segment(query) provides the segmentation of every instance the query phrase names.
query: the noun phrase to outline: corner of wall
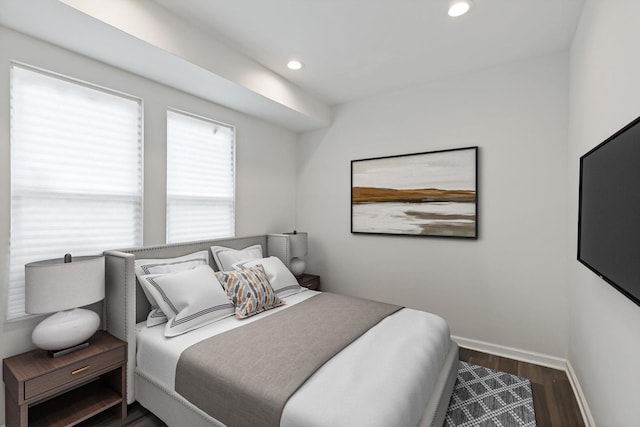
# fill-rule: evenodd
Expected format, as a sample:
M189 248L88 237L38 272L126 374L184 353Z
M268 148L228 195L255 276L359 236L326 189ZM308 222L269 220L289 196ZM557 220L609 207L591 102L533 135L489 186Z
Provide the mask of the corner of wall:
M579 382L578 378L569 360L566 360L566 369L570 383L574 392L577 401L584 421L587 427L595 427L596 425L590 410L585 396Z
M569 360L516 348L489 343L457 336L452 336L452 339L462 347L495 355L551 368L566 372L586 427L596 427L596 425L579 382L578 378Z

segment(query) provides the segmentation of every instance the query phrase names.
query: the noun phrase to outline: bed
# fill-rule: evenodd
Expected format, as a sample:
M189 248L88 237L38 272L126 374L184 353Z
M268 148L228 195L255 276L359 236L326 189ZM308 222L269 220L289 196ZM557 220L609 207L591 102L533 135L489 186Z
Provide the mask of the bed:
M403 308L389 314L316 369L288 399L281 413L280 427L301 426L346 425L442 426L457 374L458 346L451 340L446 322L432 314ZM168 339L157 326L147 327L146 321L152 309L136 277L135 259L163 259L182 256L218 246L239 249L260 245L266 253L268 247L267 236L263 235L108 251L105 252L106 294L104 309L104 324L106 331L128 343L127 382L127 403L137 401L171 426L225 426L211 409L198 404L182 389L180 394L176 390L183 375L182 358L209 338L216 339L269 324L284 316L301 316L313 302L317 306L322 298L331 300L333 294L304 290L282 298L284 305L243 320L230 317ZM212 256L209 263L213 270L219 270ZM289 320L287 324L302 324L306 322ZM204 381L203 390L207 390L208 382Z

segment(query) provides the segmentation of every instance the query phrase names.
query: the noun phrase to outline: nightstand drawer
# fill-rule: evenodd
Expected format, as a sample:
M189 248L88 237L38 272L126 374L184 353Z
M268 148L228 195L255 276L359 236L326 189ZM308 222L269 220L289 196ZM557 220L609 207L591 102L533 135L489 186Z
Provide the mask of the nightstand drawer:
M25 381L24 386L24 399L26 400L64 385L87 377L92 377L102 370L121 363L125 360L125 348L121 347L86 359L53 371L38 377Z
M320 290L320 277L316 275L308 274L304 274L296 278L300 286L313 290Z

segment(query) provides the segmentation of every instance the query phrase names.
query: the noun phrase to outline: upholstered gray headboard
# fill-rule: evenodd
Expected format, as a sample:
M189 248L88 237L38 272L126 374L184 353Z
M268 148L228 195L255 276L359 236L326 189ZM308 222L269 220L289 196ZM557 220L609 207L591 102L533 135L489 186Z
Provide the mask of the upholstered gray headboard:
M150 310L150 306L135 277L134 264L134 259L163 258L170 258L188 254L215 246L224 246L236 249L240 249L257 244L262 246L264 255L268 256L267 235L257 236L220 239L183 243L105 251L105 298L103 318L103 323L107 332L128 343L127 382L127 402L132 404L135 400L134 379L136 363L136 336L135 327L137 323L145 320ZM209 256L212 267L217 270L213 257Z

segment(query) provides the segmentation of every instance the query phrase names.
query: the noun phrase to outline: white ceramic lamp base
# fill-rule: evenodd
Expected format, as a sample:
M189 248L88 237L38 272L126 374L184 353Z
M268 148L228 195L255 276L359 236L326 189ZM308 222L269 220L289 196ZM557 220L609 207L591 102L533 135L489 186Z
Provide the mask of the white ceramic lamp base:
M89 339L96 331L100 323L100 319L97 313L86 309L75 308L71 310L60 311L48 317L36 326L32 335L32 341L38 347L45 350L58 350L70 348L83 343Z
M304 271L306 266L304 261L302 259L298 258L292 258L290 262L290 269L294 276L298 277L302 275Z

